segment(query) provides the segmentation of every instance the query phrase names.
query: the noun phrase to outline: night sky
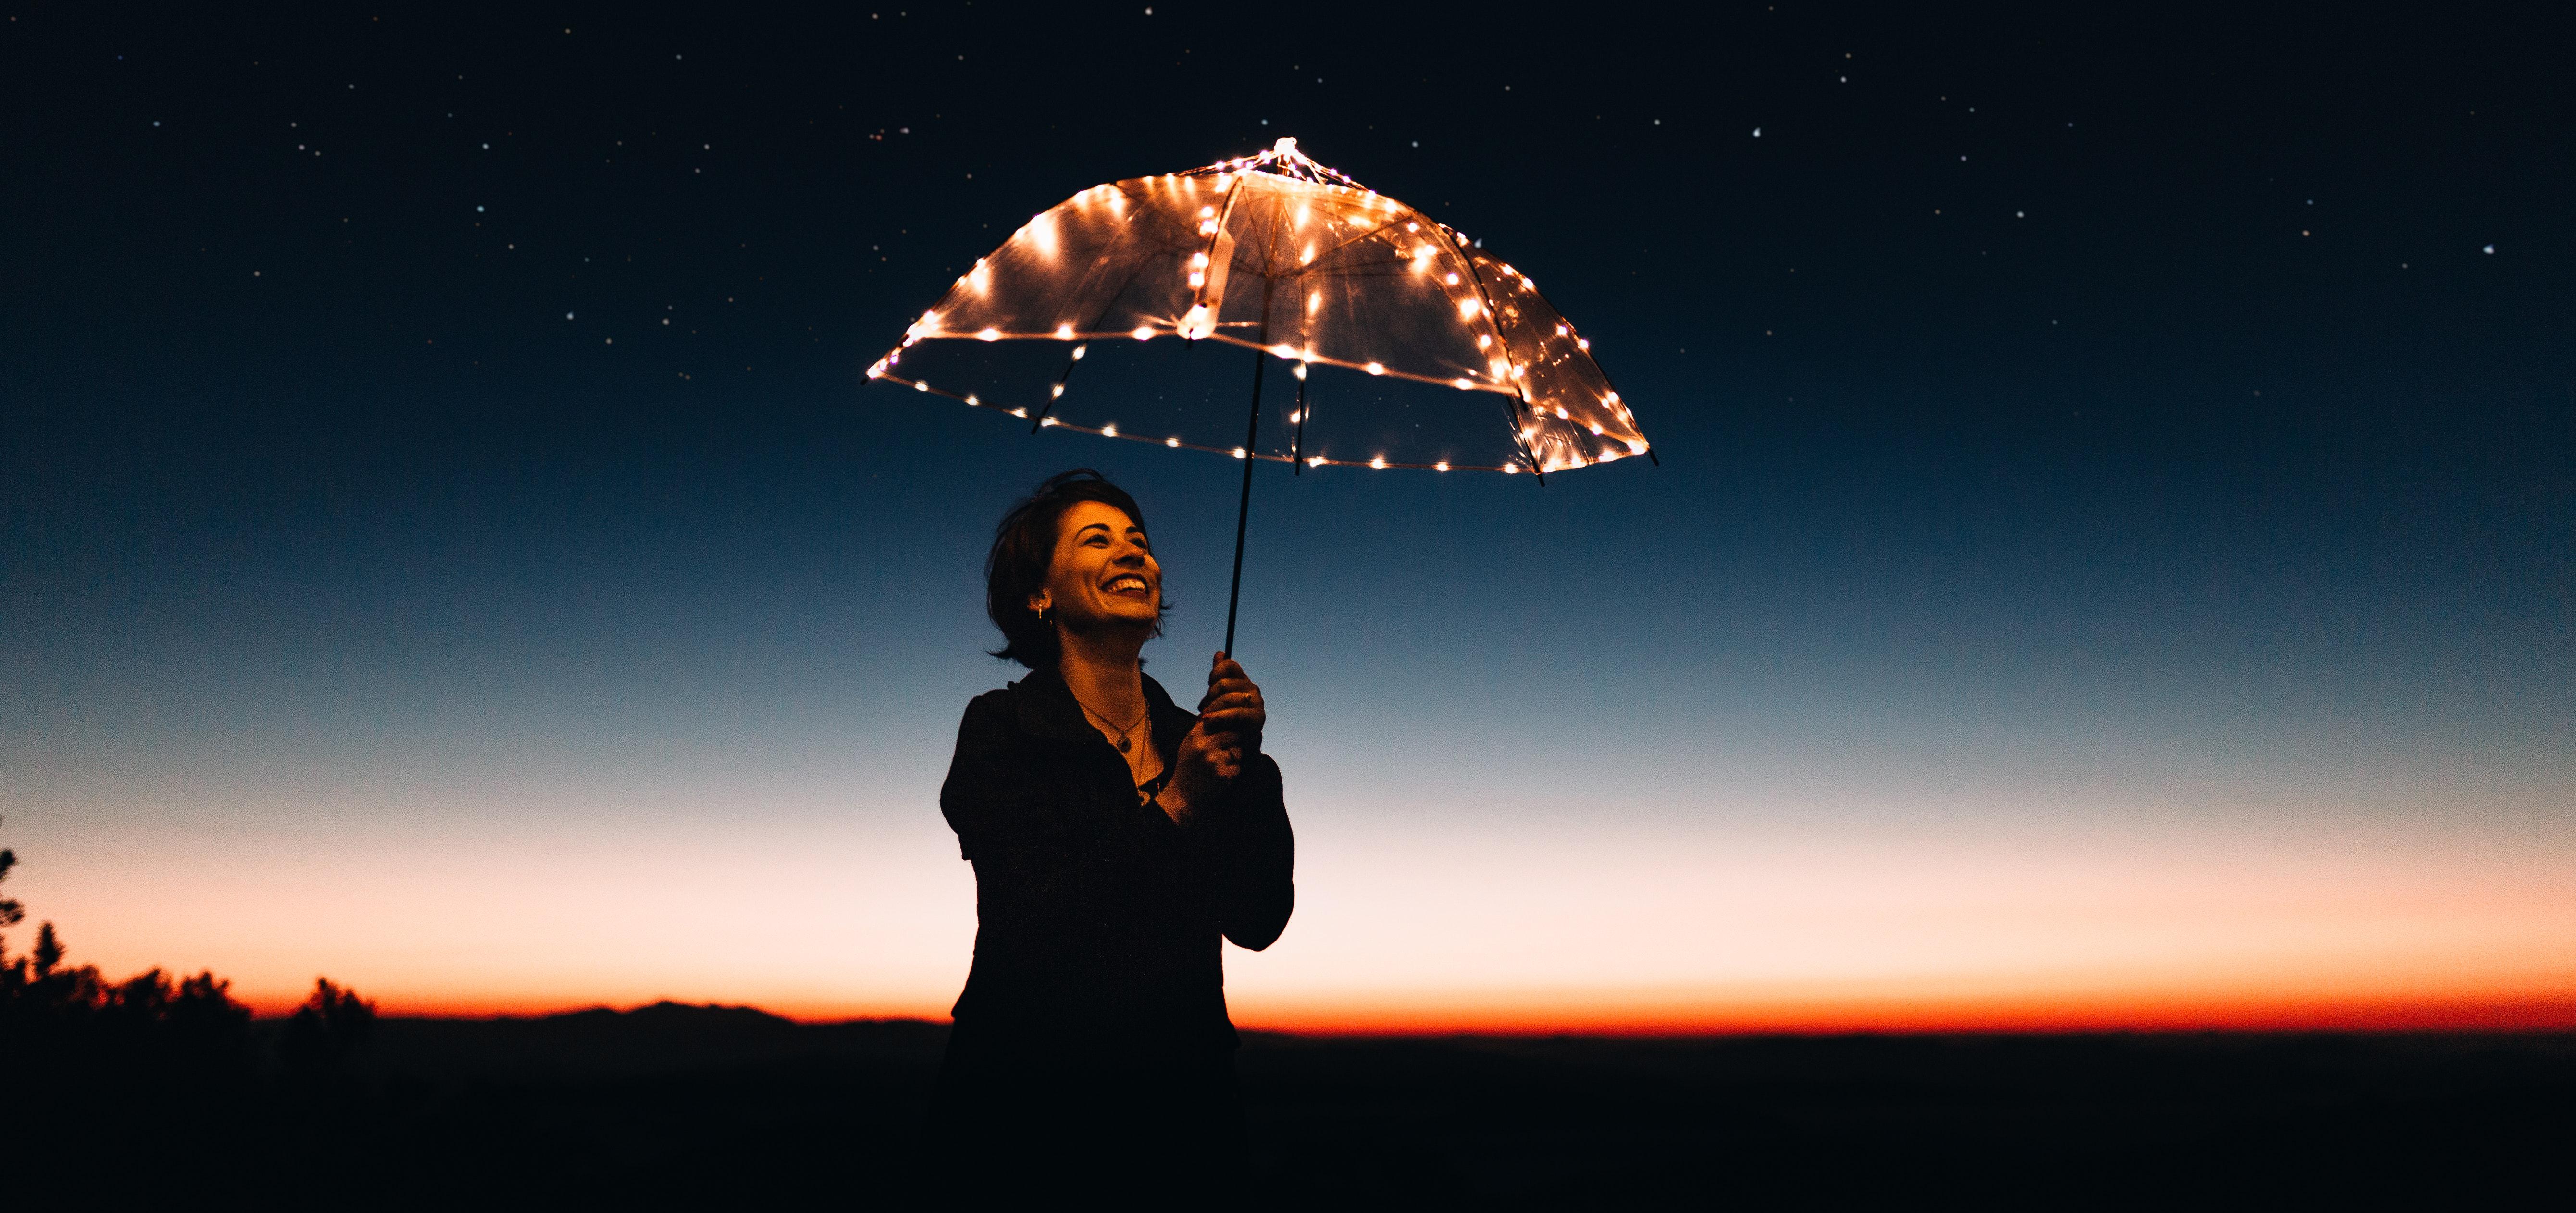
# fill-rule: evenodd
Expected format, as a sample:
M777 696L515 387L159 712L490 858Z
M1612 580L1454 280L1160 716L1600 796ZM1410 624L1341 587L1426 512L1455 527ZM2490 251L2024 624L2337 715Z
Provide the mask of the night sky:
M1227 956L1238 1021L1275 1027L1672 1027L2576 1021L2576 88L2540 6L2425 5L2405 17L2236 5L1992 9L1980 16L1803 4L1518 10L918 4L816 19L708 5L671 20L602 9L8 7L0 38L0 839L25 861L10 890L104 968L212 967L269 1007L327 973L405 1011L535 1010L676 996L819 1016L944 1013L969 960L973 884L935 805L962 704L1013 677L981 612L981 558L1002 508L1049 472L1094 465L1141 498L1178 605L1148 671L1190 689L1222 635L1238 462L1027 427L862 375L974 259L1077 189L1257 151L1279 137L1510 257L1590 338L1661 458L1531 477L1258 466L1238 653L1265 689L1301 845L1299 917L1271 952ZM1237 410L1250 355L1171 344L1167 383Z

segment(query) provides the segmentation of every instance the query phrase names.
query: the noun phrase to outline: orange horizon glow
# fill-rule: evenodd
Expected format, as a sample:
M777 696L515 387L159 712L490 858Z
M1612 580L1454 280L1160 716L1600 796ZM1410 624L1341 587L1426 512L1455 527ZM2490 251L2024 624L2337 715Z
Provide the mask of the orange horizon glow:
M2547 835L2439 835L2352 819L2252 829L2196 822L2103 835L1880 824L1864 835L1825 827L1630 827L1547 821L1480 833L1376 818L1330 803L1303 806L1297 913L1281 941L1263 953L1226 949L1227 999L1239 1027L1307 1035L1700 1035L1894 1033L2576 1030L2576 857ZM259 1015L291 1013L322 974L400 1017L537 1016L663 1001L752 1007L805 1023L881 1017L943 1020L965 977L975 936L973 877L938 819L919 813L895 826L862 820L753 823L735 816L607 831L558 825L395 848L360 839L324 846L237 837L219 864L184 839L132 833L87 850L49 844L11 882L32 913L10 944L22 952L39 920L57 922L71 957L117 979L156 965L174 974L212 970Z
M2512 995L2322 1000L2259 996L2154 1001L2107 998L2066 998L2016 1002L1964 1000L1860 1003L1789 1003L1692 1008L1644 1004L1579 1007L1565 1004L1309 1007L1234 1017L1242 1030L1308 1036L1435 1037L1460 1036L1537 1037L1568 1035L1632 1038L1714 1037L1755 1035L2418 1032L2576 1032L2576 991ZM489 1000L460 999L449 1001L378 1001L379 1014L392 1018L476 1020L537 1018L598 1009L628 1011L663 1001ZM879 1020L948 1021L943 1007L791 1008L717 1001L687 1005L742 1006L808 1025ZM289 1015L301 1000L287 995L242 1000L261 1018Z

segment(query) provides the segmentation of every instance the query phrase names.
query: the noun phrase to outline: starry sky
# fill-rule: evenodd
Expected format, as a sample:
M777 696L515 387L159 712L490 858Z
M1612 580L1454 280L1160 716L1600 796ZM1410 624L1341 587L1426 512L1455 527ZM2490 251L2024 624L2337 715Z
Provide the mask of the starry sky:
M1555 11L984 4L803 14L565 6L195 9L14 3L0 38L0 839L25 861L10 890L108 970L213 967L270 1008L326 972L405 1014L519 1012L677 997L822 1017L944 1013L969 959L973 887L935 803L963 702L1012 677L981 614L980 559L1003 506L1049 472L1095 465L1142 499L1178 605L1148 670L1183 690L1220 642L1239 463L1026 426L862 377L957 274L1037 212L1096 182L1189 168L1295 136L1315 158L1483 239L1583 327L1662 459L1529 477L1259 467L1237 652L1267 692L1301 846L1299 918L1270 952L1227 956L1237 1021L1289 1029L1486 1030L2576 1023L2576 238L2576 90L2528 6L2445 5L2392 16L2226 5L1992 7L1975 15L1794 3ZM1173 344L1136 379L1236 418L1249 355Z

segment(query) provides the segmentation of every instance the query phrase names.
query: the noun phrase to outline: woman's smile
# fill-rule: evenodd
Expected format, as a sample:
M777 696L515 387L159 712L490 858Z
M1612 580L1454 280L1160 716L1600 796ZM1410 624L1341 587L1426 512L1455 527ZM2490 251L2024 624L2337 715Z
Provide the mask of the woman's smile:
M1160 617L1160 569L1143 528L1124 512L1106 503L1084 501L1067 510L1060 521L1062 529L1043 599L1051 603L1056 620L1078 633L1104 628L1152 627ZM1041 599L1032 598L1033 610Z

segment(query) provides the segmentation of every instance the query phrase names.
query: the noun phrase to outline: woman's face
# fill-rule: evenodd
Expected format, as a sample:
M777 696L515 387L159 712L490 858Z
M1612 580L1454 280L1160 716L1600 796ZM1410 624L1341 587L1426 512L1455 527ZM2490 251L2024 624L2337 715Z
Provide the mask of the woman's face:
M1150 628L1158 621L1161 609L1161 573L1144 532L1125 512L1101 502L1082 501L1067 510L1060 520L1057 543L1046 585L1029 600L1033 611L1052 607L1059 624L1078 630L1126 626Z

